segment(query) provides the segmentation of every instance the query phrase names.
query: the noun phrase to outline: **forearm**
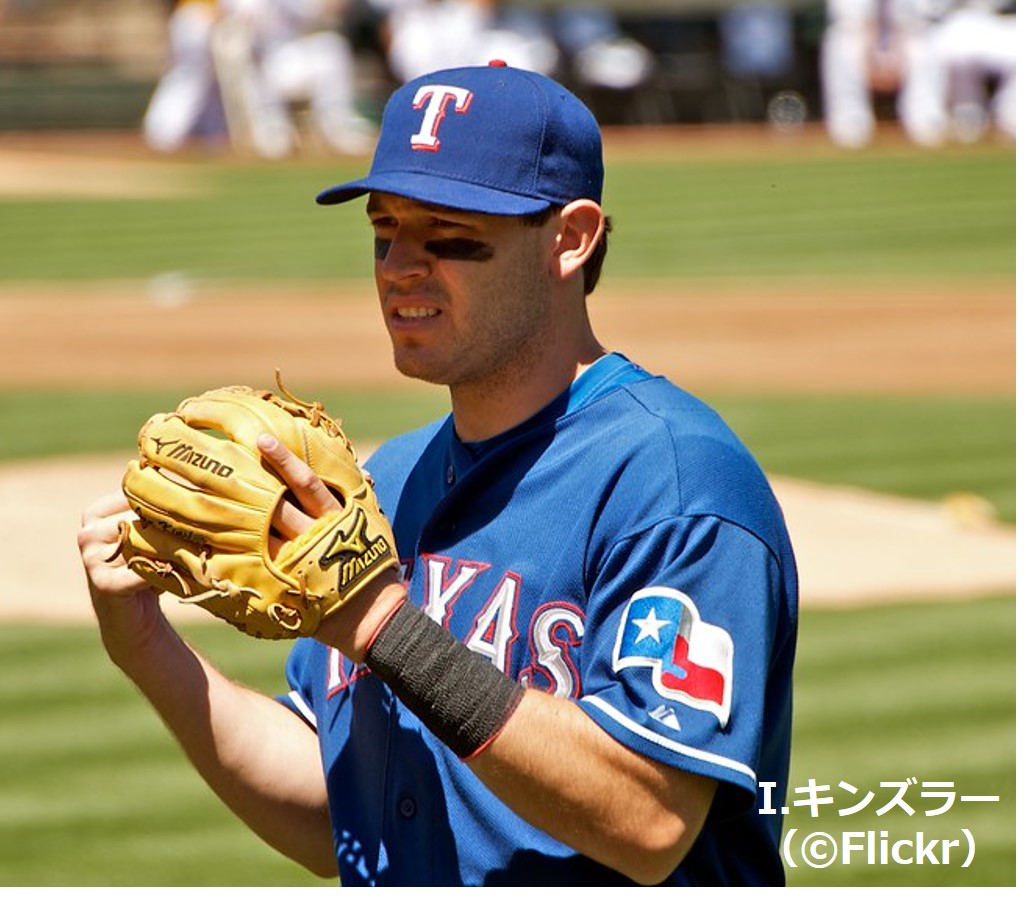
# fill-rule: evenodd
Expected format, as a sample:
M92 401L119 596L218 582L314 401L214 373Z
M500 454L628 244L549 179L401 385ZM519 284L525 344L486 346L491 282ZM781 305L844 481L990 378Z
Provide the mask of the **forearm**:
M486 749L468 761L470 767L492 791L524 819L573 848L644 884L658 883L681 862L701 828L716 787L715 781L658 764L623 747L596 725L575 703L530 690L499 735Z
M117 643L101 617L101 631L114 661L136 685L162 719L202 778L228 807L266 843L323 877L337 873L322 769L316 734L277 701L230 681L187 644L160 615L143 643L129 650Z
M128 568L120 552L121 521L130 516L124 495L118 492L100 499L84 512L78 540L92 604L103 644L111 660L132 680L158 713L206 782L237 815L269 844L320 875L336 875L326 789L317 736L298 718L276 701L230 681L183 641L164 615L156 593Z

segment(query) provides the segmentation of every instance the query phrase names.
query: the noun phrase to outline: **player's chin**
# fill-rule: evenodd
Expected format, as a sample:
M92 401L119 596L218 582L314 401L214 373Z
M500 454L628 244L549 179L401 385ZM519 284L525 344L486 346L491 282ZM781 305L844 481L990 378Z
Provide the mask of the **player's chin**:
M404 346L396 345L394 349L394 364L397 371L405 377L439 385L447 385L450 380L452 369L421 348L412 349Z

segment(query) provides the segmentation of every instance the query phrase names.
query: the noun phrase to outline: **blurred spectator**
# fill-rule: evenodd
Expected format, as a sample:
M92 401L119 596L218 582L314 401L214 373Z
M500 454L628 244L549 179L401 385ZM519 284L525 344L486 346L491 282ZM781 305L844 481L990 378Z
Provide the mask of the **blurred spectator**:
M211 37L217 16L218 0L177 0L169 3L168 36L168 63L152 95L143 119L142 128L144 139L151 148L163 152L177 151L191 138L199 134L224 135L225 125L211 51Z
M773 110L779 108L783 90L791 88L795 67L794 24L792 12L775 0L750 0L730 7L719 16L722 64L725 77L725 90L729 106L735 118L751 120L780 115ZM787 92L795 109L804 110L804 101L796 91Z
M790 73L794 64L792 12L772 0L753 0L731 6L720 16L720 25L723 41L723 64L726 71L735 76L779 79Z
M247 144L261 156L279 159L295 150L300 139L293 114L296 106L306 104L315 135L331 150L343 154L364 154L372 149L377 129L357 111L353 52L342 30L346 0L220 0L222 16L214 35L215 63L234 143Z
M569 62L571 80L578 85L623 90L637 87L651 75L654 68L653 55L639 43L624 35L614 14L608 8L587 4L571 4L559 7L554 16L554 32L558 45Z

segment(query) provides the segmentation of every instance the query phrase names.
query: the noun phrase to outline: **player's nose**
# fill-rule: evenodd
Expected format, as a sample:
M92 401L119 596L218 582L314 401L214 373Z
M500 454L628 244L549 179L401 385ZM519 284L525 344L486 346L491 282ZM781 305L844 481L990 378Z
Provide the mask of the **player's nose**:
M379 238L375 240L375 264L380 277L393 282L426 276L430 271L430 256L426 249L423 241L415 235L400 230L387 239Z

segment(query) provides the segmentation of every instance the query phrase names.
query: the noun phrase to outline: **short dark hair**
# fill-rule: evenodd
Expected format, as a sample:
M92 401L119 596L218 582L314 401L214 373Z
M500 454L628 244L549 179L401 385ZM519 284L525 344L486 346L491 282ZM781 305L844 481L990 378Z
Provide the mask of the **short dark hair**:
M603 231L593 252L583 267L585 295L591 294L598 284L608 247L609 237L613 227L611 217L605 216ZM544 209L538 213L522 215L518 218L527 226L538 227L546 223L552 217L562 210L562 206L557 204Z

